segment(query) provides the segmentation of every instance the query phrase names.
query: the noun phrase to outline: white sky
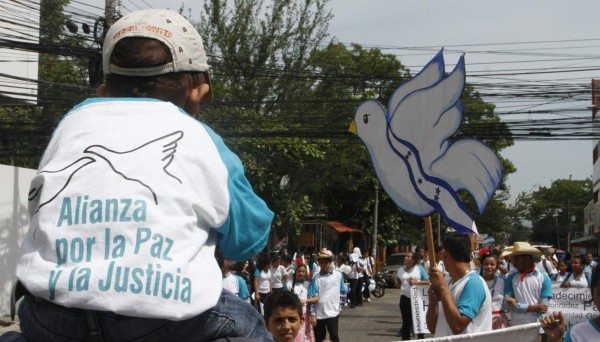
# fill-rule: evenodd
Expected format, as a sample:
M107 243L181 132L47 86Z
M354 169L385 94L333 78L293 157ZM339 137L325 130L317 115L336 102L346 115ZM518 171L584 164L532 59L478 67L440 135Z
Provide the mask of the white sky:
M397 47L383 51L398 55L401 62L416 73L441 47L445 48L446 71L452 69L460 53L466 53L467 81L475 85L479 82L500 83L509 78L526 82L537 81L588 84L592 78L600 78L600 71L553 73L515 77L506 76L485 78L471 76L482 72L497 73L502 70L527 69L541 70L568 66L600 69L600 35L597 31L600 1L588 0L553 1L549 0L503 0L493 1L471 0L332 0L330 7L334 16L330 26L330 34L342 43L356 42L366 47L376 46ZM547 141L531 142L517 141L514 146L501 152L502 156L512 161L518 170L507 179L514 199L519 192L535 190L539 186L549 186L552 180L564 178L583 179L592 176L592 140L578 141ZM530 118L536 119L572 116L591 116L588 111L570 112L566 108L583 108L592 103L588 99L575 103L547 106L534 105L531 110L565 108L559 116L535 116ZM130 10L149 7L179 9L181 0L122 0L123 5ZM498 101L492 98L484 98L489 102L496 103L498 114L531 106ZM192 9L192 17L198 17L204 1L188 1L184 7ZM528 115L501 115L504 120L526 120ZM103 8L104 0L87 0L87 2ZM561 62L538 62L542 59L552 59L564 56ZM566 60L577 56L596 57L588 60ZM513 54L499 54L498 50L511 50ZM527 63L508 63L506 62L531 60ZM520 43L524 44L498 45L502 43Z
M330 30L341 42L356 42L365 45L376 45L400 47L432 47L430 54L419 51L404 49L384 51L399 55L401 61L415 73L429 60L440 47L445 47L446 70L450 70L458 58L458 54L449 53L457 50L465 53L468 82L482 81L468 77L470 72L525 68L543 68L569 65L598 67L600 60L566 61L550 63L502 64L496 62L528 59L522 55L515 56L475 52L505 49L518 50L547 47L567 47L560 50L531 50L537 54L530 59L547 59L538 54L554 55L558 54L594 56L600 58L599 41L587 41L539 44L472 46L477 44L554 41L591 39L600 37L597 27L600 1L581 1L513 0L491 1L469 0L439 1L407 0L398 1L390 0L365 1L357 0L333 0L332 5L334 16ZM549 186L552 180L564 178L583 179L592 176L592 140L579 141L547 141L531 142L517 141L514 145L500 153L515 164L517 172L509 176L508 181L513 198L521 191L529 191L540 186ZM524 76L521 80L552 80L581 77L573 82L589 84L591 78L600 76L599 70L585 73L547 74L536 76ZM508 104L498 103L496 112L506 112ZM522 115L506 118L512 120L528 118ZM592 115L588 112L579 112L575 115ZM588 101L578 107L592 104ZM485 99L493 104L495 99ZM470 45L458 47L450 47L456 45Z

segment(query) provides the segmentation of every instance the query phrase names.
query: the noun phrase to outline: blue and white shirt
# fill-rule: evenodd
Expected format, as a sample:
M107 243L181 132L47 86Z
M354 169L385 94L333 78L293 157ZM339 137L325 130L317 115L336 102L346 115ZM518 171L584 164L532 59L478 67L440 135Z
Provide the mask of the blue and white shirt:
M429 279L428 275L424 268L420 264L416 264L410 272L406 270L406 266L401 266L398 270L396 274L397 279L400 281L401 289L401 295L405 296L409 298L411 297L410 290L410 284L408 283L409 277L419 281Z
M97 98L84 101L66 115L55 130L41 161L37 175L31 182L29 209L31 220L30 229L24 239L16 275L32 294L62 306L114 312L126 316L183 320L197 315L216 305L222 290L222 274L214 256L215 248L219 249L224 258L236 261L248 260L263 249L268 239L273 214L266 205L253 191L247 180L240 160L211 129L171 103L153 99L109 98Z
M468 317L472 320L460 334L468 334L478 332L492 331L492 305L491 296L485 281L475 271L470 271L462 278L455 283L449 284L452 298L458 309L461 315ZM435 333L435 337L452 336L453 333L446 320L441 300L438 304L438 315Z
M540 304L551 299L553 295L551 281L547 274L536 269L532 272L527 274L521 282L520 278L522 273L518 272L509 274L506 281L505 295L517 299L517 306L511 309L512 320L511 325L519 325L533 323L539 320L543 316L535 312L527 312L528 305L536 304Z
M250 296L245 280L241 277L230 272L223 277L223 288L231 292L236 295L243 300L250 302Z
M320 272L314 275L308 289L308 298L319 296L319 301L314 306L314 313L317 319L323 319L337 317L340 311L340 295L346 291L342 273L338 271L334 270L328 273L324 272Z
M595 323L593 319L583 322L577 324L568 330L564 338L564 342L595 342L600 341L600 327Z

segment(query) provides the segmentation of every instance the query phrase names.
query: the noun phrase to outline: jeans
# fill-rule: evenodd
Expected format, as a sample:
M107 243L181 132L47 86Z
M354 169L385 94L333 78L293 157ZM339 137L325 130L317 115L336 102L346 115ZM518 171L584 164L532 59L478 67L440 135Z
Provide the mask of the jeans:
M316 342L321 342L325 339L327 331L329 332L329 340L333 342L339 342L338 327L339 320L339 316L325 319L317 319L317 324L314 329L315 339Z
M244 337L259 341L272 341L272 337L266 330L263 317L250 305L227 290L223 290L220 298L215 307L187 320L179 321L172 321L165 319L144 318L123 316L110 312L67 308L28 296L24 297L19 309L20 325L22 333L29 339L33 341L86 341L91 339L91 332L88 313L93 313L99 328L101 341L212 341L219 338L228 337Z

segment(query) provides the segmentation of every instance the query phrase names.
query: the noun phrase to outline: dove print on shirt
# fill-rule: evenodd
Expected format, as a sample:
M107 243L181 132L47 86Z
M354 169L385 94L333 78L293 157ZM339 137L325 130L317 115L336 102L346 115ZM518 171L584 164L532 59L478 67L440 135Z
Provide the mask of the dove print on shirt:
M463 118L463 111L460 100L465 84L465 74L464 55L460 58L454 70L444 78L444 63L442 50L412 79L401 85L390 97L387 110L376 100L368 100L359 105L349 131L358 135L366 146L381 184L393 201L402 209L418 216L428 216L437 210L456 231L477 234L477 229L474 221L457 194L458 190L465 190L473 197L481 213L502 179L502 164L493 150L479 141L472 139L460 139L453 142L449 140L459 129Z
M35 214L44 206L53 201L67 188L73 177L87 166L100 160L104 160L114 172L129 181L136 182L150 191L156 205L158 205L158 196L151 184L151 180L161 174L165 174L182 184L181 180L167 170L174 158L177 151L177 144L184 136L183 131L176 131L152 140L130 150L124 151L116 151L106 146L98 145L91 145L84 149L83 153L94 155L92 157L88 156L82 157L65 167L57 170L40 170L37 174L52 173L55 177L55 181L51 183L52 188L48 190L48 182L45 191L50 193L49 199L38 205ZM35 185L35 179L32 183L28 199L31 203L38 198L44 185ZM156 167L147 167L141 168L134 162L141 159L154 163Z

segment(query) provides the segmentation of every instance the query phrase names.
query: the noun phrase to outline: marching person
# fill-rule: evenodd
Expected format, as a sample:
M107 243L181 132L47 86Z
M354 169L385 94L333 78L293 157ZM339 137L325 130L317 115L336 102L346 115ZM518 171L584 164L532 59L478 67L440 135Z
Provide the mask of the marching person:
M308 301L313 303L314 310L311 315L311 321L314 327L315 338L316 342L321 342L325 340L327 333L329 333L329 340L333 342L339 342L339 336L338 332L340 307L340 297L341 293L346 291L342 273L338 271L333 271L333 255L331 251L323 248L317 257L320 268L320 272L314 275L308 289Z
M586 288L590 286L591 282L591 274L584 274L584 261L583 257L579 256L575 256L571 258L571 264L572 272L567 274L563 280L560 286L562 288L567 288L571 287L576 288Z
M420 256L411 252L405 256L405 265L400 267L396 273L396 278L399 282L401 293L399 305L402 318L402 326L397 335L402 337L402 340L410 340L410 334L413 326L410 289L412 285L428 285L429 283L427 272L424 269L419 262ZM424 334L417 334L418 339L424 339Z
M430 301L426 316L428 329L437 337L488 331L492 330L492 306L491 295L485 282L470 266L471 255L470 250L470 239L468 235L453 233L447 236L443 244L442 258L451 278L450 284L446 283L443 273L436 267L432 267L429 272L431 285L428 293Z
M600 341L600 316L595 317L577 324L568 330L564 338L564 342L595 342ZM549 342L562 342L564 333L567 327L566 322L561 312L553 312L552 315L545 316L541 321ZM591 280L591 293L593 302L598 309L600 306L600 267L596 266L592 269Z
M488 252L488 253L480 257L481 263L480 275L486 282L492 298L492 324L493 330L507 328L509 325L509 321L504 312L505 302L505 279L501 276L498 275L498 268L499 260L497 255Z
M511 259L518 272L511 273L507 278L505 292L507 304L511 307L512 320L511 325L519 325L536 322L547 312L549 301L553 297L551 281L547 274L536 269L534 259L541 256L541 252L526 242L515 242L512 248ZM546 338L542 336L543 341Z

